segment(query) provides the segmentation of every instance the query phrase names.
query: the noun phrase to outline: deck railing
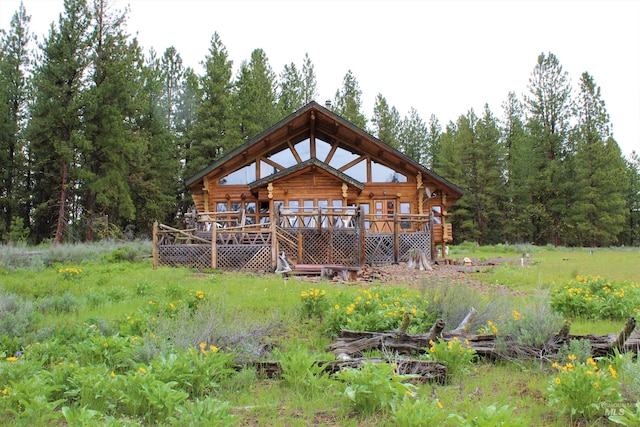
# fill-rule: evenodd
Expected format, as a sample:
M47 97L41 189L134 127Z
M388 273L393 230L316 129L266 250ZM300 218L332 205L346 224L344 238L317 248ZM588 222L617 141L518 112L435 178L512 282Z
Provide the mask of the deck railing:
M282 209L274 214L274 222L244 225L243 212L208 212L199 215L195 228L181 230L154 223L154 265L185 265L200 269L217 268L228 270L249 270L272 271L276 264L278 254L284 251L293 262L309 264L340 264L349 265L384 264L407 261L412 253L419 250L432 259L433 224L429 216L412 214L364 214L354 206L341 207L322 207L291 209Z

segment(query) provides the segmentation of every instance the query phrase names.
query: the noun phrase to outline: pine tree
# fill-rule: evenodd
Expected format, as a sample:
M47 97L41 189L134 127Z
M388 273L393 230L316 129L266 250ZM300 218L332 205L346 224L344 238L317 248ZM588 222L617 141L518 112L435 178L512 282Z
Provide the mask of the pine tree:
M373 135L394 148L398 149L401 125L400 115L395 107L390 108L385 97L381 94L377 94L375 102L373 116L371 120L373 128Z
M250 62L242 62L236 81L233 102L235 114L233 118L235 130L234 134L239 134L234 143L234 148L271 126L277 121L280 116L276 107L275 82L275 76L270 66L265 52L261 49L257 49L252 52Z
M307 52L304 57L301 73L302 85L302 101L304 105L314 100L319 96L317 90L317 80L315 72L314 66Z
M473 153L472 176L472 185L469 189L475 200L475 209L479 231L478 244L495 244L502 241L504 234L503 209L506 202L504 195L504 147L501 141L501 134L496 120L488 105L485 105L482 118L478 121L474 129L476 137L476 147L472 149Z
M440 145L440 140L442 133L442 128L436 116L432 114L428 123L426 141L426 149L424 153L425 158L423 160L425 165L429 168L433 168L437 161Z
M626 222L621 235L621 243L626 245L635 246L640 246L640 155L634 150L627 161L626 168L626 193L625 198L626 202L625 207L628 213Z
M192 175L223 155L237 144L233 139L236 135L232 135L230 122L232 113L232 62L228 58L227 50L218 34L214 32L209 50L204 62L205 74L200 78L198 102L196 106L196 118L190 130L185 136L190 142L186 145L189 151L185 153L186 165L185 176ZM193 92L194 88L188 77L185 81L190 84L189 92Z
M563 69L555 55L551 53L547 56L543 52L539 56L529 81L530 96L525 99L530 117L527 127L532 139L532 155L531 162L535 169L530 186L532 193L535 234L534 239L537 244L550 242L557 246L561 244L562 233L566 230L567 211L571 193L570 165L571 153L567 143L571 113L571 88L568 75Z
M140 70L138 66L142 56L135 40L130 43L125 32L126 12L111 12L112 4L107 0L94 0L93 9L94 24L92 36L93 52L91 59L91 86L87 92L85 114L87 144L82 150L82 182L86 228L85 239L90 242L94 240L94 221L99 218L100 233L109 229L113 225L123 227L135 218L136 210L133 202L131 186L126 179L130 174L132 162L141 155L134 129L133 120L136 116L138 96L140 89Z
M477 118L471 111L467 117L461 115L456 122L449 122L440 139L440 148L437 162L434 166L434 171L444 178L455 183L464 190L468 191L468 163L465 157L468 152L464 146L473 138L472 128ZM474 221L473 202L467 191L463 197L459 199L449 213L451 216L447 221L452 223L455 230L454 237L454 243L460 243L466 241L475 241L479 235L477 226Z
M580 81L580 93L577 101L575 114L578 123L572 134L572 139L575 146L575 165L574 198L570 208L572 230L574 231L577 245L606 246L617 243L617 238L623 227L625 220L625 164L615 140L611 137L609 119L599 88L589 74L584 72Z
M31 118L27 131L30 142L30 161L33 172L33 226L36 243L53 236L55 244L62 243L67 224L76 220L76 213L81 209L77 206L78 168L81 148L84 144L84 123L82 117L84 103L82 96L87 84L85 78L89 48L88 36L90 24L90 14L85 0L66 0L63 14L59 18L57 29L52 25L48 36L42 46L42 59L34 73L34 104L31 111Z
M505 167L506 171L504 217L505 242L525 243L531 240L533 232L531 218L531 196L530 185L532 181L531 154L532 150L530 146L531 139L527 136L524 125L522 104L514 92L510 92L507 99L503 105L504 115L504 121L502 129L502 138L505 151Z
M300 73L297 69L296 65L292 62L291 64L285 64L284 68L280 76L279 83L278 108L282 117L290 114L304 105L302 90L302 78Z
M456 230L455 241L475 241L479 244L494 244L501 241L503 235L501 203L504 190L503 173L503 161L504 155L497 124L490 109L486 105L483 116L480 120L472 109L464 116L460 116L455 124L450 123L442 136L436 173L464 188L466 193L451 209L451 220Z
M26 193L28 185L25 180L27 169L25 154L26 145L23 134L26 120L31 60L31 54L29 45L33 38L28 27L31 17L27 14L22 2L10 21L10 31L6 34L0 33L0 104L0 175L3 189L0 193L0 207L3 223L0 227L0 236L9 230L13 217L19 217L28 226L30 221L28 203L29 198Z
M343 84L342 88L336 91L334 103L334 111L345 119L362 129L366 129L367 119L361 111L362 105L361 97L362 95L358 82L350 69L343 79Z
M181 57L173 45L165 50L160 63L163 85L162 100L161 105L166 113L166 123L171 132L175 134L177 126L176 117L182 82L184 74L184 68Z
M168 108L169 100L177 97L181 82L167 64L165 55L161 61L151 57L149 63L143 66L141 86L138 97L138 116L134 122L135 126L132 130L140 153L130 160L130 174L125 178L131 189L133 203L136 209L136 215L133 224L137 233L149 235L154 219L173 226L177 205L180 167L179 158L179 148L176 141L175 131L171 128L170 122L175 121L173 112L176 107ZM171 57L175 59L177 54L173 52ZM166 75L173 73L173 77Z
M402 121L400 127L399 148L402 153L413 159L418 163L422 163L425 157L425 154L428 148L428 129L426 125L419 115L416 109L412 107L409 112Z

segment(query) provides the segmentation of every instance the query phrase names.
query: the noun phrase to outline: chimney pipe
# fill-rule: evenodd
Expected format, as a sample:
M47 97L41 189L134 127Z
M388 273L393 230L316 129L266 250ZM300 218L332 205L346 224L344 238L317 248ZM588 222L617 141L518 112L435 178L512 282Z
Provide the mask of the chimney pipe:
M331 110L332 103L330 99L329 99L325 101L325 106L327 109Z

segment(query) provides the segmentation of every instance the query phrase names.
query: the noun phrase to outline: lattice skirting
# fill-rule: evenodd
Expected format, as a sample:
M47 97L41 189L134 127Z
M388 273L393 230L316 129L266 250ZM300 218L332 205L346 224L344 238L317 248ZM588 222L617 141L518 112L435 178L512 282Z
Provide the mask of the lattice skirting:
M217 248L217 267L224 270L272 271L271 252L271 245L219 245ZM211 268L211 245L201 244L202 245L190 244L188 245L164 245L158 247L158 261L160 265L177 267L178 266L193 268L200 270Z
M203 244L191 244L189 245L164 245L158 246L158 261L159 265L170 266L174 267L181 266L195 268L199 270L211 268L211 245Z
M236 270L259 271L273 271L271 259L271 245L218 245L217 250L217 267L223 270Z
M373 234L369 234L365 235L365 255L367 264L389 264L394 262L394 238L392 233L377 233Z
M417 250L421 251L426 254L429 260L431 260L431 236L430 232L415 232L411 233L402 233L398 235L399 253L399 261L404 262L408 261L411 254L412 253Z
M349 266L361 265L360 254L360 238L357 229L329 229L325 230L307 229L278 228L278 241L279 251L284 252L290 260L302 264L339 264Z
M369 264L388 264L394 262L394 237L393 233L370 233L365 236L365 246L366 262ZM400 233L398 236L398 250L399 262L405 262L409 260L409 257L412 252L418 250L423 251L431 260L431 236L430 232L414 232L410 233Z

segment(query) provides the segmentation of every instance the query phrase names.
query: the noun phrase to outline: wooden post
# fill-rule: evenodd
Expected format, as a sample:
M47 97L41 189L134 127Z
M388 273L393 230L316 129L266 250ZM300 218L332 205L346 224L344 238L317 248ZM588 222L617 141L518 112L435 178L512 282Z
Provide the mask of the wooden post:
M360 212L359 228L360 230L360 248L361 264L362 266L366 265L366 238L365 233L366 233L364 213L362 207L359 208Z
M217 222L213 221L211 227L212 237L211 246L212 244L211 251L211 268L216 270L217 266Z
M153 261L152 265L154 269L156 269L158 265L158 222L154 221L152 229L152 255Z
M394 247L393 251L394 263L398 263L399 259L399 244L398 225L398 221L397 212L393 212L393 238L394 244L393 242Z
M275 219L271 221L270 227L271 235L271 251L272 269L276 270L277 266L278 249L277 242L277 229Z

